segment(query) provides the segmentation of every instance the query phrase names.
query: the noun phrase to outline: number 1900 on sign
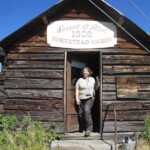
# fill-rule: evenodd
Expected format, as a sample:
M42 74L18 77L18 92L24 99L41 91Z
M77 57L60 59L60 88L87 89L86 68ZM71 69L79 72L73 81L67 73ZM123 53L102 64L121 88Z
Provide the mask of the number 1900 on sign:
M87 38L91 38L92 36L92 32L90 31L72 31L72 37L77 37L78 38L82 37L82 38L86 37Z

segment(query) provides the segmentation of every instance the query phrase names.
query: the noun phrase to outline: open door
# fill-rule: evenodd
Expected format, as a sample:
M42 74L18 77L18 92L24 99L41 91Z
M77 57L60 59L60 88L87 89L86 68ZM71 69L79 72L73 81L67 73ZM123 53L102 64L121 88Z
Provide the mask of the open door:
M84 66L87 66L91 68L93 72L93 77L97 77L96 76L100 77L100 53L98 52L68 52L67 57L67 64L66 68L67 72L67 77L66 83L67 81L66 94L66 131L68 132L72 132L79 131L78 112L78 108L75 102L75 85L77 81L81 76L81 71ZM92 108L92 112L93 126L94 132L100 132L100 115L101 117L100 110L100 103L101 105L100 98L100 90L96 91L95 101L93 106Z

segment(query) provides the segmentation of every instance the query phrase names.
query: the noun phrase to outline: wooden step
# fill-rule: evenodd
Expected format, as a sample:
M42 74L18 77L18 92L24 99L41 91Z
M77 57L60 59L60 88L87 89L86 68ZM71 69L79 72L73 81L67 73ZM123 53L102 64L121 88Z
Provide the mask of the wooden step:
M97 132L92 132L90 136L88 137L84 137L84 133L76 132L72 132L74 133L70 133L62 134L62 136L61 140L111 140L115 139L115 134L113 133L103 133L103 134L101 139L101 134ZM120 142L126 137L130 137L135 133L133 132L121 132L117 133L117 139L118 143L122 143Z
M74 133L67 133L63 135L62 136L61 140L100 140L100 133L92 132L90 136L89 137L85 137L84 134L85 133L76 132L72 132Z

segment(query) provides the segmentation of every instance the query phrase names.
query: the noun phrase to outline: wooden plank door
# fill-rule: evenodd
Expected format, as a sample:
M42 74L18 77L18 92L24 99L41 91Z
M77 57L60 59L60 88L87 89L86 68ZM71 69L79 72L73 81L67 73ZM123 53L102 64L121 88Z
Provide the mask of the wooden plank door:
M67 108L66 115L66 128L67 132L69 132L78 131L79 129L78 117L76 108L77 108L75 101L75 87L76 86L72 85L71 78L72 74L71 74L72 72L71 67L71 63L68 59L67 64L67 82L66 97L67 101L66 102L66 110Z

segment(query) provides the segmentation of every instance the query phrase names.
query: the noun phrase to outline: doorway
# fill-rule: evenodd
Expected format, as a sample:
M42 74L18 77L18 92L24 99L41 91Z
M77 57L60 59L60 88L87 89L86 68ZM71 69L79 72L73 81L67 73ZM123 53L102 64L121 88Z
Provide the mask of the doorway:
M94 79L96 76L100 77L100 53L98 52L68 52L67 57L67 69L66 67L67 72L67 76L66 99L66 131L69 132L74 132L79 131L79 124L78 119L77 106L75 102L75 85L77 81L81 76L81 71L84 66L90 67L92 69L93 73L92 77L93 75ZM100 90L98 90L97 92L96 90L95 100L94 104L92 108L93 129L94 132L99 132L100 130Z

